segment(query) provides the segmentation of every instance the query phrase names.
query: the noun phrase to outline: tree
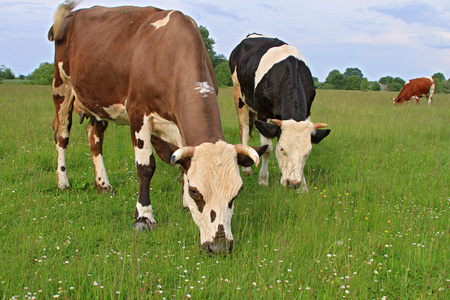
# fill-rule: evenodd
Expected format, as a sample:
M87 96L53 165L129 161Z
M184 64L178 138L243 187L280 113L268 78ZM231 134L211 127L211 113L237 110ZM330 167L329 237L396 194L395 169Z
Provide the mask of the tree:
M380 84L389 85L389 84L393 79L394 78L390 76L386 76L381 78L380 78L378 82Z
M449 80L441 82L441 92L446 93L446 94L450 93L450 78Z
M372 82L370 86L370 90L375 91L380 91L380 83L376 82Z
M388 85L388 91L400 91L403 87L405 83L405 81L399 77L395 77Z
M209 37L209 32L207 28L201 25L199 27L200 32L207 50L212 62L213 62L216 55L216 53L213 48L214 48L215 43L216 43L214 39Z
M220 87L227 86L232 86L232 82L230 69L229 68L228 61L224 61L215 67L215 72L218 86Z
M432 76L436 83L435 86L435 91L436 93L440 93L442 90L442 83L445 82L445 78L444 74L439 72L440 73L436 73Z
M352 75L346 80L345 89L348 90L359 90L361 86L361 78L356 75Z
M12 70L4 65L1 65L0 68L0 80L9 79L14 79L15 77L15 75Z
M313 76L312 78L313 78L314 85L315 89L318 89L320 87L320 83L318 78Z
M40 64L39 68L35 69L28 77L29 77L29 84L44 85L51 85L53 80L54 66L54 65L55 64L46 62Z
M221 54L217 54L219 55L214 56L212 60L212 63L214 68L220 64L224 62L226 62L228 65L228 61L225 56L226 55Z
M432 76L436 82L439 81L441 82L446 80L444 74L440 72L438 73L436 73Z
M333 88L334 89L336 89L341 90L345 88L346 80L345 76L342 74L337 70L334 70L330 72L325 81L325 84L331 85Z
M344 75L346 78L350 78L352 76L356 76L360 78L361 79L363 78L363 74L362 71L357 68L347 68L345 72L344 71Z
M361 82L360 87L360 89L364 91L368 91L370 86L370 83L367 78L364 77Z

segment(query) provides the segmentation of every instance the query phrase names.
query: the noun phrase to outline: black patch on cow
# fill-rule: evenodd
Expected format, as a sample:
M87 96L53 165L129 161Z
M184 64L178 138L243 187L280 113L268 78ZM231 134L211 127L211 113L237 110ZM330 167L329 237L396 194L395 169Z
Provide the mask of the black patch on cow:
M203 198L203 195L199 192L197 188L190 186L189 187L189 193L190 197L194 200L197 206L200 213L202 213L205 205L206 204Z
M211 210L210 214L211 222L212 223L214 222L216 218L216 214L214 210ZM223 225L218 225L221 226Z
M140 139L137 139L137 146L139 149L143 149L144 145L144 141Z
M139 182L139 191L138 202L143 206L147 206L151 205L149 193L150 189L150 182L153 176L154 172L156 168L156 163L153 155L151 153L150 158L150 165L143 165L136 162L137 171Z
M265 120L269 118L285 120L292 119L296 121L304 121L310 114L310 108L315 96L315 91L314 84L310 70L304 62L292 56L290 56L274 65L261 79L255 88L255 74L263 55L271 48L287 44L275 38L258 37L244 39L233 51L230 57L230 68L232 71L237 70L237 75L246 104L258 113L258 119Z
M60 170L63 172L67 171L66 170L66 167L65 166L61 166Z
M328 135L331 131L330 129L317 129L314 134L311 135L311 141L313 144L317 144Z
M256 119L255 124L255 125L259 132L265 137L271 139L275 137L279 138L281 135L281 128L278 126L274 124L257 120Z
M242 107L244 107L245 104L242 100L242 98L239 98L238 106L240 110Z
M254 162L249 156L241 154L237 154L237 161L239 165L245 167L249 167L253 165L254 163ZM268 145L262 145L264 146L256 147L251 147L259 154L257 155L262 156L266 151L268 147Z

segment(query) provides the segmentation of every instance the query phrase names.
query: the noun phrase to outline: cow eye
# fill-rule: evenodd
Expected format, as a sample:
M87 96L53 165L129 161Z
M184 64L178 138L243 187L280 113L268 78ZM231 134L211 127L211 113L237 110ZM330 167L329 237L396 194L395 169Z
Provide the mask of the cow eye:
M280 148L280 152L283 154L285 154L285 152L284 148Z
M199 193L196 189L190 188L189 191L190 196L195 199L199 199L200 197L199 198Z

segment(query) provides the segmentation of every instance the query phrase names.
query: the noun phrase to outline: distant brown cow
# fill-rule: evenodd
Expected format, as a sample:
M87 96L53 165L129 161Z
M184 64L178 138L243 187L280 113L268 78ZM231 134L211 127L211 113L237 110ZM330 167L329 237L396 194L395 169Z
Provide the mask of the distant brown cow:
M231 225L234 202L243 184L238 165L248 166L259 162L259 155L263 153L267 146L254 149L243 145L230 145L224 141L217 98L217 85L212 65L199 30L194 20L178 11L167 11L151 7L137 7L129 6L110 8L97 6L87 9L72 11L76 3L67 0L56 12L53 26L49 32L49 39L55 42L55 66L53 84L53 97L56 113L53 125L58 156L57 165L58 188L65 189L69 186L65 159L74 108L81 115L81 122L86 116L91 120L86 129L94 167L96 187L100 190L112 190L103 162L102 147L104 134L109 121L121 125L129 124L139 182L139 191L135 212L134 228L138 230L152 230L156 224L150 199L150 183L156 167L152 146L164 162L181 165L183 185L183 205L189 208L192 216L200 231L201 246L216 254L225 254L231 251L233 244Z
M429 105L432 101L432 97L434 93L435 87L435 80L430 76L428 77L418 78L416 79L412 79L406 82L404 86L397 97L397 98L393 99L394 105L401 104L406 101L407 102L411 102L414 98L419 104L419 98L422 96L426 96Z

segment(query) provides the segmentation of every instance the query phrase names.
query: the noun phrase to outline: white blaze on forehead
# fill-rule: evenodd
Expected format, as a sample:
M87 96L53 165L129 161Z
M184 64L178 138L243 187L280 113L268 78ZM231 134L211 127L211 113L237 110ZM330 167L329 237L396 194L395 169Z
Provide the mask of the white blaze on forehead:
M152 23L152 24L155 28L155 30L160 28L161 27L166 26L170 19L170 15L175 11L171 11L166 17L162 19Z
M195 88L194 89L199 93L203 94L203 97L207 97L208 92L209 93L213 93L215 91L214 88L209 85L208 82L195 82L194 84Z
M303 61L307 65L305 58L301 54L295 47L286 44L281 46L277 47L270 48L262 57L257 69L255 73L255 83L254 87L256 88L258 84L266 73L276 64L284 60L290 56L296 57L299 60Z

